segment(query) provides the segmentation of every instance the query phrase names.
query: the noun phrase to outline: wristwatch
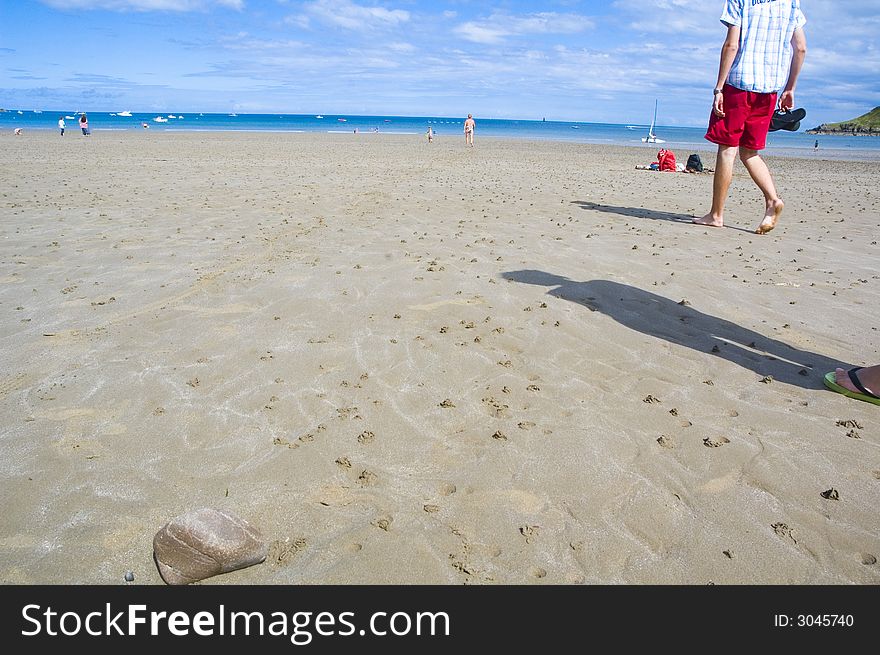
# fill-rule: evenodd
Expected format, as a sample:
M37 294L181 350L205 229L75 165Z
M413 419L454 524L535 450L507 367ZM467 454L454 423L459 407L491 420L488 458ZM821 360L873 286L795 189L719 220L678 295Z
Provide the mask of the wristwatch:
M720 94L722 93L722 89L715 88L714 90L713 88L713 94L716 95Z

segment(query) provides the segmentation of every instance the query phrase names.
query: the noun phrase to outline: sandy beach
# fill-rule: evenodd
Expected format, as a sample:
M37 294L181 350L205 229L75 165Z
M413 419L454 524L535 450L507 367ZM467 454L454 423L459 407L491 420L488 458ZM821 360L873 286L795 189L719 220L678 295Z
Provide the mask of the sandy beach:
M7 501L0 522L0 584L120 584L129 569L138 584L164 584L151 555L153 535L171 518L201 506L230 510L258 528L271 547L267 561L199 584L880 584L880 408L826 390L821 379L830 369L880 363L880 163L767 158L787 208L775 232L753 235L764 209L761 197L738 162L723 230L690 224L709 207L713 175L635 170L655 160L657 146L634 148L480 138L472 151L461 137L356 134L95 132L90 138L47 131L0 135L0 348L1 484ZM715 165L708 146L702 162Z

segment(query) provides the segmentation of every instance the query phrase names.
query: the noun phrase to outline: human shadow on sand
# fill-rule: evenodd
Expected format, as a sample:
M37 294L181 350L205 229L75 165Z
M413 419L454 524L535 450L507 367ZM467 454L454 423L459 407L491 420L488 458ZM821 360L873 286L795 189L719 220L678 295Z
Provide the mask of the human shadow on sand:
M573 281L561 276L537 270L520 270L502 273L502 278L520 283L549 287L548 293L553 296L580 304L592 311L597 311L609 316L622 325L657 338L702 352L710 353L751 370L761 377L771 376L774 380L809 389L822 388L823 375L841 365L840 362L815 353L795 348L775 339L723 319L700 312L683 300L677 301L628 285L608 280Z
M693 223L695 217L683 214L650 209L631 207L624 207L609 205L605 205L588 201L575 200L571 202L585 210L590 210L621 215L636 218L655 220L663 220L672 222L683 223L696 227L701 227ZM725 225L724 227L737 230L749 232L746 228Z

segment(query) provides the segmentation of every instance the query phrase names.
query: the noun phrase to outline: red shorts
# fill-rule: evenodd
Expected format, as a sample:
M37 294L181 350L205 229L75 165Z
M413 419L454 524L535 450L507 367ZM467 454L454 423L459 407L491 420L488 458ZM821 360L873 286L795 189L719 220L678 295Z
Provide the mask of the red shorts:
M777 93L758 93L741 90L726 83L722 90L724 117L719 117L712 111L707 132L705 138L714 143L727 146L741 146L748 149L761 150L765 148L767 134L776 105Z

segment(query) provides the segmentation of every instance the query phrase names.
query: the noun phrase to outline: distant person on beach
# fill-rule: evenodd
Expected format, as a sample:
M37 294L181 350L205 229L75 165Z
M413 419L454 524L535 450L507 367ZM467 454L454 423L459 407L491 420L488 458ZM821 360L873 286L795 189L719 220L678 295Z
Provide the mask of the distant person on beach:
M814 151L815 151L819 149L819 144L818 140L815 140L814 147Z
M766 211L755 233L766 234L776 226L784 205L778 195L769 169L759 154L766 144L766 138L777 102L777 92L782 89L778 102L779 109L790 110L794 107L794 90L806 55L806 40L803 29L806 20L800 8L800 0L777 0L757 3L752 0L727 0L720 20L727 28L727 36L721 50L718 78L714 90L714 99L706 139L718 145L711 212L693 222L707 226L722 227L724 206L732 179L734 164L737 152L752 179L764 195Z
M83 136L89 136L90 133L87 116L84 112L80 117L79 121Z
M471 114L469 114L464 124L464 131L466 139L466 145L474 148L474 140L475 122Z
M64 135L66 126L65 122L64 117L60 117L58 121L58 126L60 131L60 135L63 136Z
M838 368L833 372L827 373L824 380L827 387L844 395L875 404L880 405L880 364L868 367L858 367L848 370Z
M15 136L19 136L22 135L22 128L14 128L14 134Z
M431 126L429 126L426 133L428 143L432 143L433 141L433 130Z

